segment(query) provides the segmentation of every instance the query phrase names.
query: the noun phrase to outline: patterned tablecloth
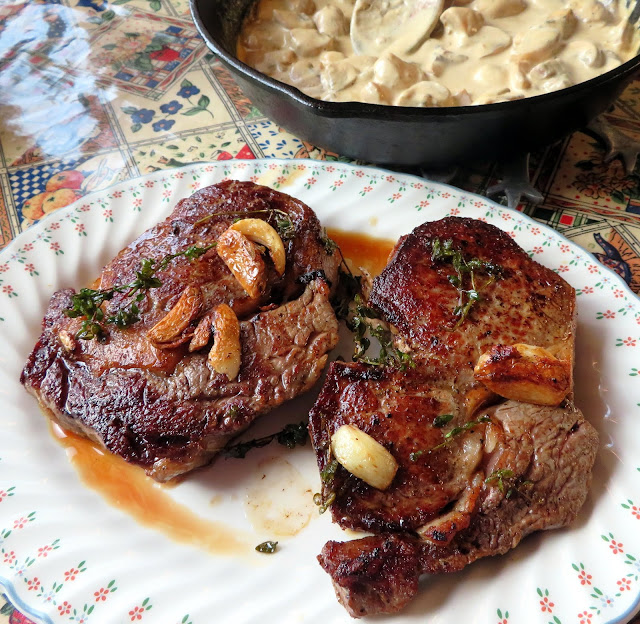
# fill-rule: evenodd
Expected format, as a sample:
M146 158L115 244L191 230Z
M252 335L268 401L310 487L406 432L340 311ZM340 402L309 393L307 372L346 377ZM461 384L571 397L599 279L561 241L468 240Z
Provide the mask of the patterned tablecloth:
M304 142L264 117L240 91L229 73L206 49L191 21L186 0L31 0L23 3L0 0L0 248L47 213L67 205L88 192L106 187L116 181L200 161L257 157L343 159ZM542 204L521 203L517 208L562 232L620 273L635 292L640 292L640 169L626 172L621 159L605 160L605 148L590 133L579 132L530 156L530 179L545 197ZM606 116L607 121L635 141L640 139L640 82L633 82ZM479 169L459 169L450 182L459 187L482 194L497 181L495 163L488 163ZM0 624L27 621L0 597Z

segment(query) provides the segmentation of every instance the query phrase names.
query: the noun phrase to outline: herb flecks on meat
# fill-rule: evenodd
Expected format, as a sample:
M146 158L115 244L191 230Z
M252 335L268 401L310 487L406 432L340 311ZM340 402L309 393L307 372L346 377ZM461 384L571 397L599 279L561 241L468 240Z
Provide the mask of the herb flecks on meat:
M354 315L347 319L347 326L354 333L355 349L352 360L375 366L389 367L404 371L415 366L411 355L395 347L392 334L387 325L379 320L380 314L372 308L365 305L360 295L356 295ZM365 355L371 344L369 336L375 338L380 346L379 356L375 358Z
M308 437L308 430L307 423L303 421L297 424L287 424L281 431L245 442L241 442L228 447L223 451L226 458L244 458L249 451L255 448L261 448L268 445L274 440L290 449L292 449L298 445L303 446L306 444Z
M475 427L489 422L492 420L487 416L483 416L476 420L469 421L460 426L456 426L454 427L444 435L444 440L439 444L429 449L424 449L413 452L409 456L411 461L417 461L422 455L439 449L444 447L452 441L456 437L462 433L471 430ZM434 420L434 426L436 426Z
M274 221L274 226L282 240L285 241L293 239L296 233L295 227L290 217L285 211L275 208L267 208L247 211L216 212L206 216L196 221L195 225L200 225L216 217L223 216L228 216L245 217L249 215L264 214L268 214L270 219L272 216Z
M106 338L105 324L111 324L120 329L129 327L140 320L140 310L137 304L144 299L146 292L151 289L160 287L163 282L155 275L160 271L166 269L170 262L179 257L183 256L190 260L198 259L209 250L215 247L215 243L203 246L195 245L174 254L168 254L158 261L154 259L147 258L142 260L139 268L136 272L136 278L130 283L105 289L94 289L84 288L72 296L72 307L64 310L64 314L71 318L83 318L80 330L76 333L76 338L88 340L95 339L103 342ZM113 298L116 293L124 293L132 298L131 302L126 306L118 310L115 314L106 317L102 305Z
M322 514L329 508L336 498L336 493L333 487L333 484L336 472L339 466L339 462L335 459L327 463L320 473L321 480L323 485L323 492L314 494L313 501L319 508L319 513Z
M457 290L459 294L458 302L454 309L454 315L458 317L455 327L460 326L467 318L474 305L481 300L480 293L501 276L502 267L494 263L476 258L466 260L460 250L453 247L453 240L449 239L443 242L438 238L434 238L431 243L431 257L433 261L450 262L456 274L448 277L449 281ZM480 283L480 273L485 273L489 277L482 283Z

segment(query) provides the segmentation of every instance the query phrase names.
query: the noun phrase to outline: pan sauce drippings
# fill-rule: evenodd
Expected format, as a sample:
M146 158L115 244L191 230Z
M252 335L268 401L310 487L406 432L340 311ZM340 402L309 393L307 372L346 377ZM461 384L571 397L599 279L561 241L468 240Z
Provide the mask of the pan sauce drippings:
M430 37L415 49L415 42L421 40L422 20L407 21L401 35L385 46L379 56L356 55L354 51L349 31L356 0L259 0L246 20L238 41L237 57L245 63L278 80L296 87L309 96L328 101L355 101L387 105L428 107L482 104L523 98L553 91L579 83L609 71L636 55L640 39L638 33L628 21L628 12L622 0L474 0L454 0L455 5L445 9ZM404 0L379 0L392 7Z

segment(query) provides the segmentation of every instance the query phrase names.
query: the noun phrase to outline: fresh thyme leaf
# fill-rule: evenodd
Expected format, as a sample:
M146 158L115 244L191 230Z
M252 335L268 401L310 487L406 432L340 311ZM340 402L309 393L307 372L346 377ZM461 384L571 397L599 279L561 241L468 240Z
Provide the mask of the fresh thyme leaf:
M332 305L338 319L343 320L347 319L349 315L351 302L354 300L355 296L361 293L361 276L357 276L347 270L343 270L341 266L338 276L338 284L334 295L332 299Z
M514 474L512 470L508 469L499 469L493 471L485 480L485 484L490 484L495 482L498 488L503 493L505 486L503 481L513 478Z
M443 442L429 449L423 449L410 453L409 457L411 461L417 461L422 455L439 449L444 447L452 441L455 437L464 432L473 429L473 427L490 422L490 418L487 416L482 416L477 420L469 421L460 426L453 427L450 431L445 434Z
M324 248L326 253L331 256L338 248L337 243L330 238L325 228L323 228L320 237L320 241Z
M436 417L433 422L433 426L437 428L441 428L450 422L453 418L453 414L441 414Z
M287 214L274 208L275 214L276 229L282 241L291 240L295 235L295 227L288 214Z
M203 246L194 245L180 252L167 255L159 261L147 258L141 260L135 279L131 283L112 287L108 289L93 289L83 288L72 296L72 307L64 310L64 314L71 318L83 318L80 330L76 333L76 338L86 340L97 339L101 341L106 340L106 334L103 322L107 324L112 324L121 329L127 328L140 320L140 309L136 304L144 299L145 291L162 286L160 279L155 276L157 272L166 268L173 259L184 256L191 260L198 258L215 246L215 243ZM105 319L102 305L113 298L116 293L125 293L133 299L130 303Z
M389 366L404 372L407 368L414 368L415 364L410 354L402 351L394 346L392 333L384 323L373 323L369 320L377 320L380 316L377 311L365 305L360 295L356 295L354 300L355 306L355 312L352 317L347 319L347 326L354 334L355 349L352 360L375 366ZM371 343L366 335L367 333L378 341L381 349L377 358L368 357L366 353Z
M431 255L432 261L450 262L456 274L448 276L448 280L454 288L458 289L459 297L453 312L458 319L455 328L465 321L474 305L481 300L480 292L501 277L502 267L494 263L474 258L466 260L460 250L454 249L453 240L449 239L443 242L438 238L431 240ZM478 285L479 279L478 273L484 273L489 276L482 285Z
M237 222L247 215L264 214L268 214L270 218L273 217L274 222L273 224L283 242L291 239L295 236L296 230L293 222L290 217L285 211L275 208L270 208L266 209L259 209L247 211L216 212L199 219L195 224L196 226L206 222L218 216L233 216L240 217L233 222Z
M328 484L332 483L335 477L335 474L339 465L338 461L335 459L325 465L320 474L321 479L324 484Z
M227 447L224 451L224 456L228 458L244 458L249 451L255 448L261 448L269 444L275 439L278 443L292 450L297 445L305 446L308 436L308 430L307 423L303 421L297 424L288 424L280 431L273 434L245 442L241 442Z
M335 502L336 496L336 492L330 492L326 499L323 499L322 494L318 493L314 494L313 500L315 504L319 507L319 514L325 513L328 508Z
M262 543L256 546L255 550L261 553L268 554L276 553L278 542L269 540Z

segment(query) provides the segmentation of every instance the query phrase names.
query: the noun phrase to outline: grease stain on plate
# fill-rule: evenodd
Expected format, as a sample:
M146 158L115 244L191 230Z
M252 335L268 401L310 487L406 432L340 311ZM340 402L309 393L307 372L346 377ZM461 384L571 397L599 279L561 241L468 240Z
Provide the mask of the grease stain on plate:
M275 536L294 536L307 526L313 514L317 514L317 508L313 501L313 489L303 477L299 471L286 460L278 456L261 461L249 487L245 502L246 517L257 532Z

